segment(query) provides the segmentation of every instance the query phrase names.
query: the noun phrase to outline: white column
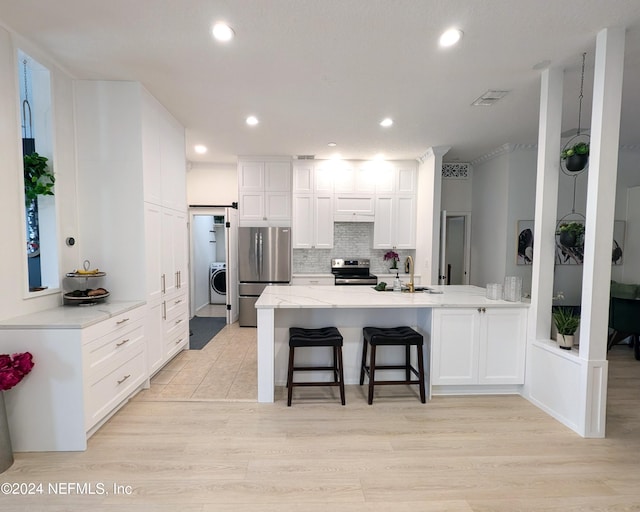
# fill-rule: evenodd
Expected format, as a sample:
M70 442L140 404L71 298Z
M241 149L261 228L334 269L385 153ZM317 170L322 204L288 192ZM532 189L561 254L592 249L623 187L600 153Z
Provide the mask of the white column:
M449 151L450 146L431 147L424 155L419 158L416 230L419 235L416 241L416 252L415 271L422 276L421 284L438 284L438 276L441 196L442 168L442 157Z
M541 79L541 90L536 191L534 238L534 251L532 269L532 291L528 333L529 339L549 339L551 326L551 313L553 289L553 277L555 246L555 236L557 209L560 146L563 90L563 69L551 68L543 71Z
M604 437L606 415L607 365L606 357L607 345L609 295L611 272L611 262L619 141L619 136L624 63L625 33L623 28L606 28L597 33L596 48L589 165L585 229L585 236L579 358L588 362L583 368L582 376L586 402L584 406L584 429L586 437Z
M274 402L274 369L275 347L275 309L257 309L257 374L258 402L263 402L270 403Z

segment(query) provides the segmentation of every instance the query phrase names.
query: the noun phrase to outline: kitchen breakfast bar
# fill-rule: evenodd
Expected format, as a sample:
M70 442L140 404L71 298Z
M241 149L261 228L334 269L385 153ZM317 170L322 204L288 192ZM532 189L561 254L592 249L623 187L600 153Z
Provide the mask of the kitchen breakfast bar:
M423 334L425 342L425 367L427 371L427 394L471 394L520 393L524 382L527 313L529 303L487 299L484 288L473 286L429 286L425 291L407 292L377 291L369 286L299 286L273 285L266 288L256 303L257 314L258 366L258 402L274 402L274 386L284 386L286 382L289 327L318 328L332 326L339 329L344 339L344 375L346 385L359 383L362 342L362 328L366 326L385 327L408 326ZM311 348L300 355L303 363L324 364L327 351ZM378 357L383 364L398 360L397 347L381 347ZM388 378L394 378L393 371L389 371Z

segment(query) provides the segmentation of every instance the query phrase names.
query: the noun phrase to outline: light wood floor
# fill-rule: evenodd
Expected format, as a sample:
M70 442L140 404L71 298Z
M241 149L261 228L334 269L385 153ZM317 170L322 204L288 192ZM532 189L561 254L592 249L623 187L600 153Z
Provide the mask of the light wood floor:
M90 439L86 453L18 453L13 467L0 476L0 481L13 483L84 482L104 484L110 495L48 495L18 496L0 496L1 511L91 511L284 512L371 511L375 512L518 511L640 511L640 366L627 347L613 347L610 368L607 439L582 439L519 396L437 397L424 406L413 396L378 399L369 407L359 386L348 386L345 408L336 400L301 399L288 408L282 399L273 404L228 401L132 400ZM132 487L130 494L113 495L113 484Z

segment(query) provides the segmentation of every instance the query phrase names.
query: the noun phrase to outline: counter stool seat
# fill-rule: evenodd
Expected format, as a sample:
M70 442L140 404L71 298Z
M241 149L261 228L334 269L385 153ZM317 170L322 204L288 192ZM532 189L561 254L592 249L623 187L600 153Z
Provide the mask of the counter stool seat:
M290 327L289 332L289 357L287 383L288 391L287 405L291 406L293 388L300 386L332 386L339 387L341 402L344 407L345 399L342 352L343 338L338 329L334 327L330 327L311 329L296 327ZM333 364L329 366L295 366L294 361L295 349L301 347L331 347L333 354ZM294 382L293 377L295 371L333 371L333 382L314 381Z
M364 384L365 372L369 378L368 403L372 404L375 385L409 385L418 384L421 402L426 404L425 377L423 355L424 340L422 335L409 327L402 326L393 328L363 327L363 341L362 360L360 378L360 385ZM376 350L377 346L405 346L405 363L398 365L376 365ZM377 370L405 370L405 380L376 380L376 374ZM410 363L410 350L411 346L416 346L418 366L417 371ZM370 362L367 366L367 346L371 346ZM413 373L418 379L411 379Z

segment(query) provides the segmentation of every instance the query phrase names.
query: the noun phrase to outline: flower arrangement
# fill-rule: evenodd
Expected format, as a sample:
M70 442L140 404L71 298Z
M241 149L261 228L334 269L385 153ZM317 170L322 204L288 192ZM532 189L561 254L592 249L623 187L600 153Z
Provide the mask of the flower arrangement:
M5 354L0 356L0 391L8 390L16 385L30 372L34 365L32 355L31 353L27 352L23 353L18 353L11 355Z
M392 262L390 269L398 269L397 264L399 261L399 257L398 253L392 250L385 252L384 257L383 256L384 261L388 261L391 260Z

